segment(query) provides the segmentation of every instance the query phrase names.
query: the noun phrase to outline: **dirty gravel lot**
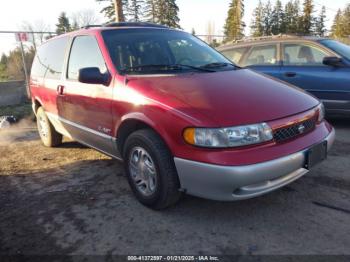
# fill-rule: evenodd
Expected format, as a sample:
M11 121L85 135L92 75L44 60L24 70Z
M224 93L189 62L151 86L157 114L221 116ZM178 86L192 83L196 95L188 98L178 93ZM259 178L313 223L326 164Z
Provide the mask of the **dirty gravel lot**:
M329 255L350 254L350 120L337 120L332 121L337 130L337 140L327 160L303 178L280 190L259 198L240 202L225 203L211 201L185 196L177 206L160 212L153 211L144 207L135 200L128 186L121 163L76 143L67 141L62 147L54 149L44 148L38 139L33 123L26 122L6 133L0 132L0 255L22 254L33 255L91 254L98 255L131 254L189 254L193 255L204 254L226 255L263 254L325 254Z

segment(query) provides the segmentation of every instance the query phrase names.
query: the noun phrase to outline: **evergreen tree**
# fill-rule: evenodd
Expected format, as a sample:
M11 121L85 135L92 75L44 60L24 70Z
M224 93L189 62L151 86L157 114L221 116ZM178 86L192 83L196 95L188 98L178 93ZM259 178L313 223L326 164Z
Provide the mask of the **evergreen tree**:
M284 24L285 19L283 9L282 4L280 0L276 0L276 3L274 8L272 12L271 26L271 30L272 34L276 35L277 34L284 33L286 32L285 23Z
M342 21L342 13L341 9L339 9L334 19L333 24L331 28L331 33L332 37L333 37L337 38L342 36L341 19Z
M264 20L263 18L264 35L268 36L272 34L272 10L271 1L269 0L268 1L265 6L263 10L263 14Z
M196 34L194 27L193 29L192 27L191 34L195 36Z
M261 0L259 0L258 6L255 9L253 15L253 20L251 24L251 35L255 37L258 37L263 36L264 32L264 8L263 4Z
M313 15L314 9L313 0L304 0L303 7L303 12L302 17L301 17L299 26L300 32L301 33L305 35L309 35L313 33L312 31L314 24L315 19L314 19Z
M237 39L239 39L243 37L243 32L245 25L243 21L244 9L244 7L243 0L232 0L230 4L226 21L224 29L225 33L226 41Z
M145 5L145 20L148 22L157 23L157 0L146 0Z
M349 3L343 12L343 14L341 22L342 23L341 25L344 36L345 37L350 37L350 5Z
M179 22L180 20L178 15L179 11L179 9L176 3L176 0L157 0L155 5L156 9L156 17L155 22L164 25L174 28L180 28Z
M6 65L7 64L7 60L8 60L6 55L3 53L0 60L0 64Z
M128 19L135 22L138 22L143 19L142 18L143 13L142 12L142 8L144 7L144 3L145 4L143 0L129 0L129 4L126 9L127 11L126 16L127 14Z
M318 17L316 18L315 25L315 31L316 35L323 37L327 31L325 26L326 16L326 10L325 6L323 6Z
M62 12L58 18L58 24L56 24L56 33L59 34L60 34L72 31L72 30L69 19L67 17L65 12Z
M298 33L299 29L299 15L300 17L299 1L297 0L291 0L286 4L285 9L284 21L285 27L286 27L285 32L289 34L294 34Z
M180 21L178 13L179 13L179 8L177 4L176 5L176 0L167 0L167 18L165 23L160 22L163 24L173 28L181 28L179 24Z
M109 22L115 22L116 18L115 11L115 0L95 0L98 2L109 2L109 5L108 5L101 10L100 13L103 13L109 20ZM121 4L121 8L120 12L121 16L120 20L123 21L125 20L125 14L127 10L128 4L128 0L122 0L118 1Z
M0 61L0 81L2 80L6 80L8 78L7 75L6 70L7 72L7 61L8 59L6 55L4 54L2 54Z

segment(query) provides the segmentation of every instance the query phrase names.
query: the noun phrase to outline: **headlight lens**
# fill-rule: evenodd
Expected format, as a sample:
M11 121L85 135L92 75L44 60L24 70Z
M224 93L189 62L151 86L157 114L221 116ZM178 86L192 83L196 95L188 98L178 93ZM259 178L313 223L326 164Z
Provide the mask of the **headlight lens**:
M239 126L227 128L189 128L185 129L183 135L186 142L192 145L203 147L218 148L238 147L243 146L261 143L264 142L269 141L273 139L273 133L271 128L265 123L251 125Z
M317 109L318 113L318 123L320 123L324 120L325 116L325 108L322 102L318 107Z

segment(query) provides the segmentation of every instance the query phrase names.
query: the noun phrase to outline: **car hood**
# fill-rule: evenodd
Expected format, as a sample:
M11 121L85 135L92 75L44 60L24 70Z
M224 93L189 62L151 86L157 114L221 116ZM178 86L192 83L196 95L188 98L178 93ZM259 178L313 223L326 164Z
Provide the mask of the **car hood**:
M300 113L308 110L318 105L320 101L300 89L268 76L245 69L226 71L211 73L195 73L171 75L158 75L128 76L128 86L144 96L150 99L193 118L198 119L197 123L204 123L209 126L223 127L257 123L278 119Z

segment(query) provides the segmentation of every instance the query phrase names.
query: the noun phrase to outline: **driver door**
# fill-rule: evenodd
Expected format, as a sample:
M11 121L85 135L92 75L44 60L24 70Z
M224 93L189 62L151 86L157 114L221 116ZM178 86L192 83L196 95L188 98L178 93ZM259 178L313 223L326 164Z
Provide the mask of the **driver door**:
M78 81L79 69L90 67L95 67L99 68L101 73L106 72L107 68L102 54L95 36L91 35L82 35L74 37L70 50L67 65L65 81L60 91L59 98L62 102L58 108L60 117L66 129L73 138L89 146L97 149L111 155L115 154L112 134L113 126L112 114L111 110L113 94L113 80L108 87L100 84L86 84Z

